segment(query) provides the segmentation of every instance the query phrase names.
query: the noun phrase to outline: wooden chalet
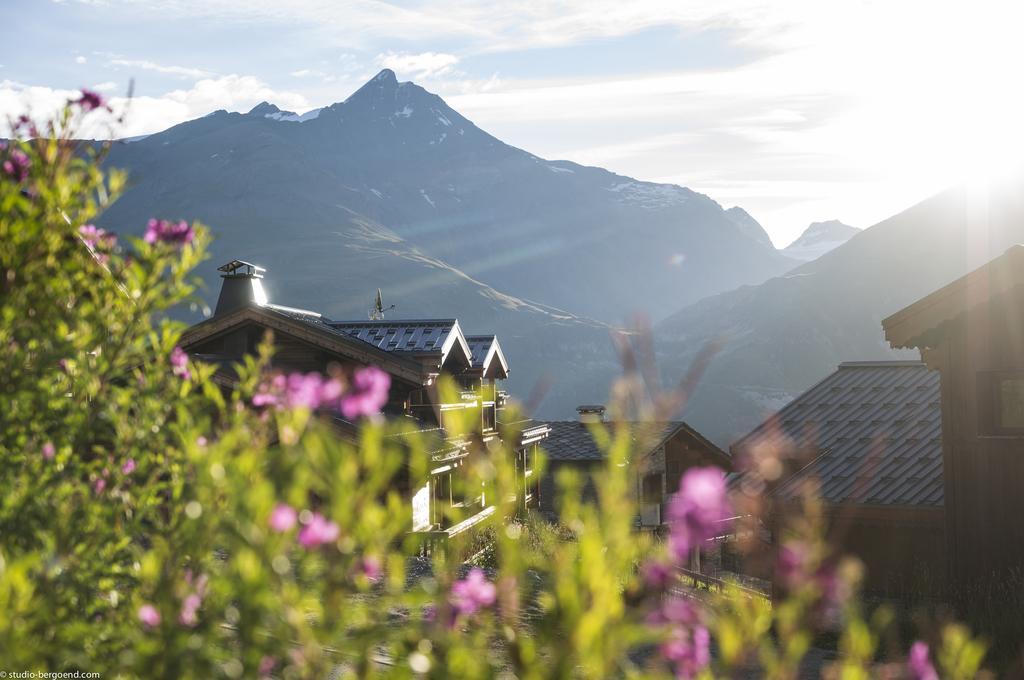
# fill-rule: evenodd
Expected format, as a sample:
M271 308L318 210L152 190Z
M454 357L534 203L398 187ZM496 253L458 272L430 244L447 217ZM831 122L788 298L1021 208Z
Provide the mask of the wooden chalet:
M470 442L450 437L444 428L455 412L479 411L480 427L484 443L498 437L506 395L500 388L510 369L496 335L465 335L457 319L372 320L336 321L316 312L269 302L261 284L265 270L252 264L236 260L220 267L223 283L214 316L187 329L179 344L195 359L219 365L216 379L229 386L233 380L232 365L255 351L268 330L273 332L275 350L271 368L285 372L326 372L331 365L349 369L373 364L391 375L389 399L383 410L387 416L409 418L420 431L427 432L433 441L429 479L409 480L407 492L414 511L411 530L441 540L455 537L480 524L495 512L494 502L482 493L455 497L453 481L463 467L470 452ZM534 458L539 444L546 436L549 428L539 423L523 422L510 429L520 433L514 447L520 483L516 498L522 509L533 504L536 493ZM457 402L442 403L436 386L441 375L451 376L461 388ZM356 427L339 416L332 421L343 436L355 436Z
M731 460L727 454L683 421L614 423L610 425L629 427L635 446L635 487L639 510L638 525L643 530L659 530L664 523L666 506L677 489L683 473L691 467L714 465L728 471L731 467ZM577 408L578 420L546 422L551 432L543 445L549 466L541 481L538 509L549 515L557 515L558 509L556 478L560 470L567 468L575 469L583 481L583 498L592 500L595 496L592 474L604 464L604 455L591 433L589 424L595 421L604 422L605 407L601 405L584 405Z
M731 446L732 458L765 471L754 476L763 487L768 502L767 525L775 548L783 537L787 515L800 512L798 501L807 484L812 484L823 502L831 543L845 554L855 555L866 565L865 588L868 592L901 597L939 592L947 576L943 557L944 499L939 386L937 376L919 361L843 362L836 371L785 406L782 410ZM750 482L742 475L733 482L738 488Z
M1016 245L994 260L883 320L886 339L896 348L920 348L924 363L937 371L941 385L946 554L953 593L967 599L970 593L990 592L989 585L1019 587L1024 561L1024 404L1024 246Z

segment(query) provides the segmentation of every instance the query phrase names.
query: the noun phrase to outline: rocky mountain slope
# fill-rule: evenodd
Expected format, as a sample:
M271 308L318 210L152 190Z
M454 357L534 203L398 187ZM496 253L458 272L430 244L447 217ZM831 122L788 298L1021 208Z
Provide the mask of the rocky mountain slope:
M748 283L758 283L789 268L795 263L775 250L760 225L743 223L708 197L678 186L647 183L565 161L549 161L503 143L453 110L439 97L384 70L344 101L300 116L264 102L246 114L219 111L130 143L116 144L107 163L129 170L130 185L124 197L102 217L103 227L137 234L150 216L197 219L211 226L217 238L205 276L209 303L220 289L215 266L236 257L267 266L270 298L283 303L314 308L334 318L364 318L378 286L398 317L458 317L470 332L498 331L512 364L512 389L523 395L544 376L553 387L540 413L565 416L578 402L603 400L615 363L606 328L639 311L658 319L692 301ZM570 385L563 375L587 376Z

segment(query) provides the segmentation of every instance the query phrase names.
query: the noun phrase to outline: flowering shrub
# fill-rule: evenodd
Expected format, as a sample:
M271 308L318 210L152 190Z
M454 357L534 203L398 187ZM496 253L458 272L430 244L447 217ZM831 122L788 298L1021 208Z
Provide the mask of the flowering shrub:
M689 470L669 508L668 542L634 531L633 433L626 426L593 425L608 462L595 476L596 503L580 502L579 481L566 472L558 479L564 498L559 525L522 517L515 501L517 474L510 451L479 436L479 413L445 422L452 435L475 442L462 484L499 501L489 527L486 563L467 570L457 550L436 549L426 558L420 538L410 534L411 508L403 487L427 474L428 444L405 423L378 416L388 397L388 376L372 366L345 375L275 374L269 370L270 344L236 367L237 382L227 390L212 381L214 367L190 359L177 343L183 328L167 312L191 300L197 283L189 273L202 261L209 238L202 226L153 219L140 238L111 234L93 223L125 185L121 173L99 169L104 150L71 142L77 120L105 104L99 96L85 91L41 135L27 119L11 122L20 136L0 151L0 348L0 606L0 658L6 670L93 671L119 678L519 677L523 678L696 677L743 674L794 677L819 631L833 632L837 660L825 671L866 678L887 667L893 675L971 677L979 667L984 649L960 627L947 627L933 655L924 641L884 654L878 645L887 618L864 619L856 593L857 567L828 553L811 496L804 517L784 534L778 574L787 594L774 602L730 586L721 591L699 590L682 569L691 554L717 536L739 531L734 515L753 516L731 498L720 470ZM615 390L623 403L642 403L655 421L679 405L678 395L639 395L637 377L628 375ZM340 440L328 420L337 413L360 426L357 441Z

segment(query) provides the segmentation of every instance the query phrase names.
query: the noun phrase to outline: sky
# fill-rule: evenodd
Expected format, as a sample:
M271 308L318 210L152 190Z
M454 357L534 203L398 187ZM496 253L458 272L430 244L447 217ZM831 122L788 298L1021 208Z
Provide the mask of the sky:
M126 122L108 135L131 136L158 131L217 109L246 111L264 99L297 113L342 100L384 67L441 95L451 106L500 139L542 157L600 166L638 179L679 184L707 194L725 207L740 205L762 223L778 247L788 244L813 221L837 219L864 229L949 186L1015 170L1024 150L1022 4L1002 1L832 0L567 0L386 2L377 0L3 0L7 25L0 61L0 120L26 111L45 117L82 86L102 91L119 111L128 106Z

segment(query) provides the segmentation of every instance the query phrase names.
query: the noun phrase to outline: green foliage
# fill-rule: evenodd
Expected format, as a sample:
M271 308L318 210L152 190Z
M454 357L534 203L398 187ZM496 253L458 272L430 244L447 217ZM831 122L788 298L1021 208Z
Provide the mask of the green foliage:
M472 450L455 494L484 494L497 509L468 550L496 585L496 604L472 615L458 612L449 593L463 570L458 551L434 549L428 560L411 527L407 482L426 479L429 442L403 422L366 421L354 442L340 437L329 421L303 408L259 411L250 405L270 362L270 343L215 382L213 366L171 361L183 327L164 314L173 307L195 303L192 271L203 259L209 236L198 224L192 242L184 245L121 237L119 245L86 243L80 231L116 198L126 178L99 168L103 150L70 142L80 111L70 106L45 139L14 143L32 162L27 180L0 179L0 486L0 659L5 669L84 670L122 678L385 677L546 678L668 677L672 671L656 652L673 627L650 619L667 595L641 578L641 565L672 562L665 546L635 531L633 433L626 427L593 426L608 461L595 480L597 503L579 501L579 480L568 474L559 479L565 503L555 526L518 511L513 455L507 444L482 436L478 411L445 421L450 434L468 440ZM715 658L700 676L756 669L771 677L794 677L820 626L821 587L811 582L774 604L732 585L716 593L681 592L693 601L716 644ZM842 677L870 677L886 615L863 620L851 589L835 614ZM962 628L949 628L937 662L950 677L972 677L985 650ZM274 530L269 521L279 503L299 509L300 527L316 512L339 526L338 539L304 547L293 529ZM793 534L814 548L811 571L825 559L820 527L811 508ZM857 570L836 577L852 588ZM454 384L442 380L441 392L454 392ZM382 565L380 580L368 565Z

